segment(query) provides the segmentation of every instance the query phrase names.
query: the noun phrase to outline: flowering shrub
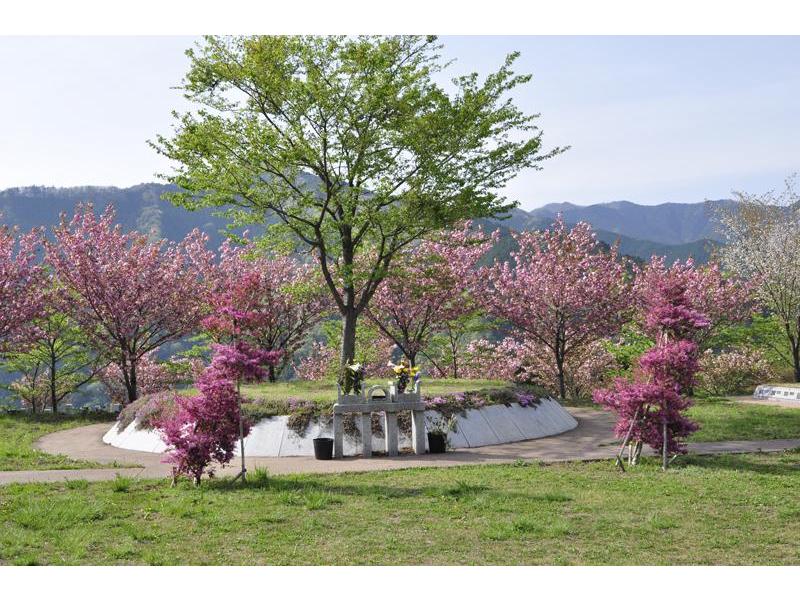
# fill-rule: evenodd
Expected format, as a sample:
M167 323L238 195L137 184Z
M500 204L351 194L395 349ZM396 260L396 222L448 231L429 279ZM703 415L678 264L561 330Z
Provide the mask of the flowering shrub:
M339 353L338 344L329 342L318 342L314 341L308 356L300 360L295 369L295 374L300 380L318 381L327 379L332 380L337 380L339 372ZM384 376L392 375L392 370L386 366L391 360L395 346L392 341L382 337L376 337L363 345L369 345L368 351L358 351L357 355L360 363L369 377Z
M244 343L233 345L213 345L214 355L211 365L205 369L196 382L200 393L189 397L174 396L176 410L157 421L163 439L170 449L166 459L175 465L176 473L190 475L198 485L204 472L213 472L209 465L214 461L224 465L232 459L236 442L240 439L240 416L239 407L241 400L236 384L237 380L254 381L264 379L267 375L267 366L276 364L280 358L280 352L256 349ZM242 436L246 436L251 425L244 419Z
M594 391L594 401L609 410L616 412L619 417L615 429L616 434L632 441L631 459L641 451L641 446L644 442L664 455L663 469L667 468L666 454L686 452L682 440L699 427L682 413L692 404L684 392L692 387L698 367L698 345L695 340L711 325L710 319L693 305L693 297L690 293L692 276L684 267L666 270L652 270L636 287L643 312L642 319L644 331L655 338L657 344L640 356L633 380L617 378L611 388Z
M157 427L162 420L174 414L176 410L175 393L171 391L162 391L142 397L138 400L124 407L119 416L119 429L122 430L136 420L138 429L152 429Z
M711 395L721 395L745 393L750 393L757 384L774 379L775 375L772 367L761 350L747 348L743 348L717 354L710 350L705 351L700 360L700 372L698 378L698 388Z
M465 352L463 364L460 371L461 376L468 379L482 379L487 377L511 381L519 380L518 376L522 368L523 359L522 354L527 352L524 347L512 338L508 337L497 343L484 339L476 340L468 344Z
M314 341L312 345L310 353L305 357L299 361L299 363L295 368L295 374L297 378L303 380L318 381L333 377L335 372L335 367L338 360L339 354L338 350L334 347L323 342Z

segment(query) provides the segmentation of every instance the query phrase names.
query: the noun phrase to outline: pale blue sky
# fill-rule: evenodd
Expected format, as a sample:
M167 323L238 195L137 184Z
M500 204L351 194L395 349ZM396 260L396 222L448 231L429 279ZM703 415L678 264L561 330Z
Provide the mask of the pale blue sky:
M446 57L458 59L450 73L495 69L508 51L520 50L519 71L532 73L535 79L515 97L524 110L538 112L546 146L571 145L573 149L544 164L544 171L521 173L506 192L528 209L549 202L569 201L581 204L618 200L651 204L670 201L692 202L728 196L732 188L759 192L780 186L785 175L800 169L800 37L572 37L542 36L534 37L443 37ZM170 131L170 111L184 104L176 86L187 68L183 52L192 38L166 37L0 38L0 71L3 83L0 98L0 188L25 185L129 185L154 179L154 173L168 166L145 143L156 134Z

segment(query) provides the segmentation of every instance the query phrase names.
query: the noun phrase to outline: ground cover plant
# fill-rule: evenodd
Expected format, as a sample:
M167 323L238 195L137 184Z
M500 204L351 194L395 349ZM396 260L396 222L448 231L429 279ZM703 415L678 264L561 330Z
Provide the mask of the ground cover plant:
M0 487L0 563L21 564L796 564L800 559L800 512L795 504L800 487L800 452L709 457L681 456L665 474L656 460L645 457L637 470L623 474L609 461L547 465L527 464L408 470L354 474L270 477L264 470L252 473L245 486L218 479L195 489L187 481L172 489L167 481L120 480L100 483L22 484ZM636 497L636 510L631 510L630 499Z
M33 443L45 434L100 422L108 422L110 426L114 419L113 415L102 413L90 413L74 415L53 414L49 413L37 414L0 412L0 471L19 470L64 469L89 468L102 466L96 463L74 460L65 456L48 454L34 448Z

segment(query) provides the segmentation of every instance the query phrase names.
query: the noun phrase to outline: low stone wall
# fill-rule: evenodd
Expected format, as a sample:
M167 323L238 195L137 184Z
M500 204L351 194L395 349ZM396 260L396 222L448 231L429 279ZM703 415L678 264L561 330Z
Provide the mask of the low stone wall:
M776 400L792 403L798 403L800 406L800 387L765 384L757 386L753 394L753 399Z
M575 428L578 423L555 399L543 399L536 405L524 407L517 404L505 405L492 405L477 409L472 409L461 415L457 415L457 430L449 434L450 445L454 448L469 448L513 442L557 435ZM273 457L280 456L313 456L313 438L318 437L332 437L332 424L328 423L311 422L302 436L287 426L288 416L278 416L262 420L253 426L250 433L245 439L245 453L251 456ZM113 446L125 449L157 453L162 453L167 449L156 430L138 429L135 421L120 432L117 423L104 435L103 441ZM345 435L344 442L344 456L361 455L360 440ZM411 439L400 433L400 450L411 448ZM373 448L382 448L382 436L373 435ZM426 419L431 419L439 415L434 411L426 411ZM356 427L360 433L360 423L356 422Z

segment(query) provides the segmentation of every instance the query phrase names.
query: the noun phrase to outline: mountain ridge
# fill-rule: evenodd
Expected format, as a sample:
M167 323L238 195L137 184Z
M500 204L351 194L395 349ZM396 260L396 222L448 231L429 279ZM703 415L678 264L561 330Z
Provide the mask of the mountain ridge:
M728 200L717 200L694 204L670 202L657 205L641 205L623 200L584 206L568 203L551 203L528 211L520 208L512 209L505 218L479 220L489 229L499 226L516 230L541 229L549 226L559 212L570 226L581 220L590 223L601 241L610 245L619 240L621 253L647 260L654 254L666 256L669 261L691 257L700 262L707 261L710 253L719 242L709 209ZM108 204L114 204L118 221L123 227L174 240L181 239L194 228L202 229L209 237L209 245L215 249L223 241L227 220L215 214L218 209L185 210L161 199L162 194L178 188L165 184L145 182L128 187L108 186L77 186L66 188L51 186L22 186L0 190L0 222L18 226L24 230L42 226L48 228L58 223L62 212L71 214L79 202L91 202L97 210L104 210Z

